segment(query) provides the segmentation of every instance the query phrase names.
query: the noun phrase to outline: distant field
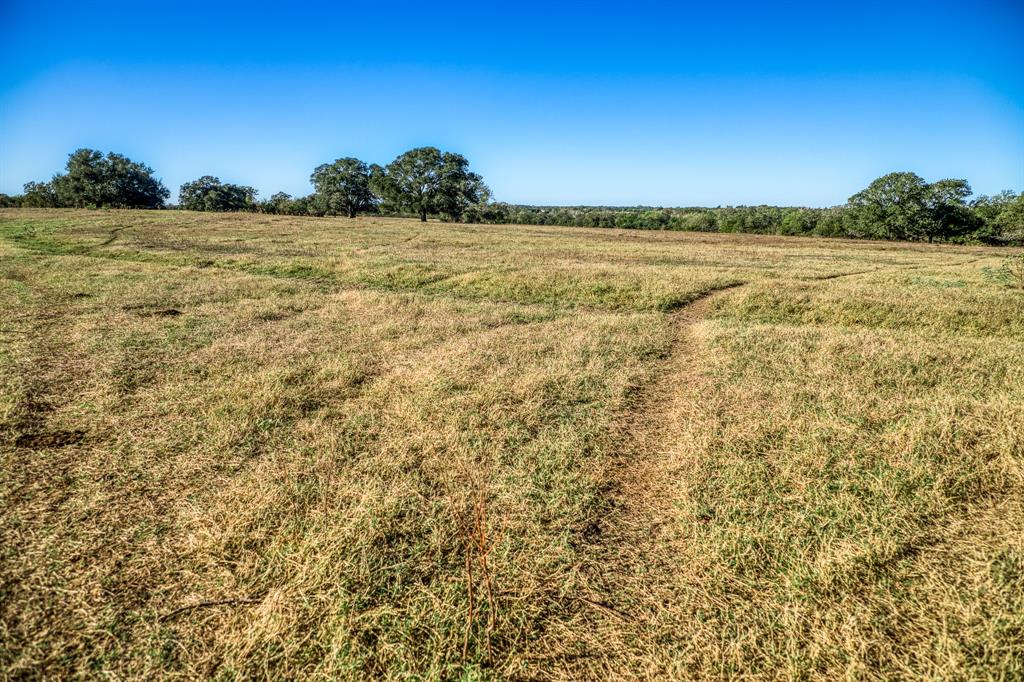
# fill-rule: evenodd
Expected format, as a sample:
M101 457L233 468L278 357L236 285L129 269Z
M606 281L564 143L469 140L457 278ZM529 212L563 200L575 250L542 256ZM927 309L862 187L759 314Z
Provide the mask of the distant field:
M1024 664L1024 295L982 276L1004 253L995 249L710 234L428 223L395 219L304 218L176 212L3 210L0 224L0 677L338 677L517 678L684 677L1022 679Z

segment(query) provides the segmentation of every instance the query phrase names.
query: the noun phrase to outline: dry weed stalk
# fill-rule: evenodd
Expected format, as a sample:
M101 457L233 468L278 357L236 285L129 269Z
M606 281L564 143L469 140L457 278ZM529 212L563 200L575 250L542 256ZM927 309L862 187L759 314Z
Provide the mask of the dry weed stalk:
M497 605L495 600L494 577L488 558L500 540L501 532L490 533L488 515L487 487L476 480L471 487L472 493L471 508L462 512L459 526L462 532L465 550L465 564L468 598L467 620L464 632L462 657L464 662L468 659L469 642L476 615L476 607L474 567L479 571L487 601L487 618L485 641L489 665L494 661L492 642L492 637L496 624Z

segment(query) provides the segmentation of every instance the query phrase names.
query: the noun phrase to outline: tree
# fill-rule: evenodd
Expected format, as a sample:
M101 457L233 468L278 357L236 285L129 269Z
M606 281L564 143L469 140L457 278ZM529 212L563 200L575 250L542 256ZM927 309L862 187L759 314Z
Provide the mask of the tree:
M123 208L161 208L170 194L160 181L153 176L153 170L147 166L132 161L126 157L115 153L107 153L107 181L110 194L108 206Z
M979 218L986 222L994 220L1006 204L1013 202L1017 198L1017 194L1011 190L1005 190L993 196L983 195L971 202L971 207Z
M1010 190L1005 190L993 196L980 196L971 203L970 207L977 224L974 236L984 242L997 244L1024 240L1024 194L1018 195Z
M712 232L717 231L718 227L717 220L714 213L709 210L688 210L681 213L676 213L672 218L670 225L670 229L678 230Z
M929 219L925 225L925 235L930 243L935 238L946 239L961 236L973 230L976 225L975 217L968 208L966 200L973 192L966 179L944 179L928 185L925 199L929 214Z
M441 151L434 147L422 147L405 152L386 167L374 166L370 169L371 189L383 199L386 207L399 211L408 211L417 214L421 221L426 221L428 215L441 213L453 220L459 220L470 206L488 200L489 192L480 176L468 170L468 161L459 154Z
M50 208L60 206L56 195L51 184L47 183L32 182L30 181L23 186L23 194L21 202L23 206L33 208Z
M285 212L289 215L323 215L318 212L316 207L309 196L295 198L286 205Z
M254 209L257 191L251 187L221 182L216 176L203 176L196 180L182 185L180 189L180 205L182 209L200 211L242 211Z
M66 173L56 175L51 182L60 205L67 207L100 207L108 205L111 198L109 171L103 153L97 150L82 148L70 154L66 166Z
M510 222L510 208L509 204L489 202L481 202L469 206L464 217L468 222L499 224L505 224Z
M318 166L311 175L311 181L324 212L330 214L344 214L353 219L358 212L374 208L374 196L370 189L370 170L366 163L356 158L346 157L335 160L333 163Z
M446 215L448 219L454 222L460 221L471 207L485 206L490 201L491 193L479 174L469 171L467 159L459 154L451 153L443 153L442 160L437 211Z
M122 155L110 152L105 157L101 151L82 148L70 154L66 167L66 173L56 175L50 183L58 205L68 207L158 208L162 206L170 194L159 180L153 176L153 170Z
M892 239L916 239L926 234L930 216L927 203L928 185L920 176L910 172L895 172L878 178L865 189L849 198L847 207L858 236Z
M812 232L816 224L816 217L811 211L804 209L795 209L787 211L781 220L777 230L778 234L785 235L802 235Z
M1024 240L1024 193L1004 203L993 222L999 231L1001 240L1017 242Z
M829 237L845 237L850 236L846 226L849 220L846 210L842 207L833 207L835 208L825 209L820 212L818 221L814 228L813 233L818 236Z
M285 192L277 192L268 199L259 203L259 208L260 212L271 214L287 214L289 210L289 206L293 201L293 197Z

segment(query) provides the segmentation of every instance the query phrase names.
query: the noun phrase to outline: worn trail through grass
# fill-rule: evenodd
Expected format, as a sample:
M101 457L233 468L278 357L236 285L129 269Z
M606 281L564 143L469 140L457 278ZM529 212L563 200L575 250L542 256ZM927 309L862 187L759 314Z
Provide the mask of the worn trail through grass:
M592 536L599 548L598 574L594 576L595 592L587 598L606 605L608 585L642 574L656 581L659 567L657 563L659 531L671 518L672 508L673 449L679 445L681 432L693 402L699 399L699 369L693 350L701 344L700 328L715 300L743 284L714 290L671 314L674 337L657 375L641 392L630 408L614 424L609 434L616 444L617 457L607 469L604 487L611 512L594 526ZM624 607L614 609L617 614L629 613ZM640 614L632 613L629 618L640 618ZM639 584L631 587L647 589Z
M643 388L628 410L622 414L610 430L618 456L607 470L606 490L613 512L595 530L594 536L617 552L621 549L649 544L661 523L671 501L666 489L671 470L666 459L673 445L678 443L680 430L689 404L696 400L695 390L699 374L693 351L701 342L698 326L705 320L714 300L743 285L737 284L710 291L671 314L673 338L655 378ZM636 549L629 552L635 560L642 560L642 552ZM614 568L613 562L602 565Z
M646 628L656 629L660 611L670 606L687 551L673 530L678 514L679 482L694 477L702 462L688 460L697 449L687 447L687 430L695 424L700 402L714 402L714 387L699 362L706 343L703 329L717 301L750 284L743 282L710 289L669 314L673 333L670 347L658 362L653 379L644 384L609 429L610 450L616 454L600 474L606 513L587 528L586 537L590 544L578 600L592 616L582 618L588 626L558 631L561 672L568 678L617 676L628 666L641 675L659 677L668 671L656 667L644 671L616 659L623 651L634 651ZM880 273L883 268L814 276L809 281L824 282ZM982 258L959 263L931 267L939 269L973 264ZM913 271L926 265L884 269Z
M604 487L612 512L591 528L591 538L606 548L607 557L598 564L607 575L603 580L615 580L610 574L633 564L632 573L658 553L659 529L669 521L672 513L671 483L678 478L680 462L672 460L673 451L682 441L681 435L696 402L705 398L708 387L702 379L697 351L703 343L701 329L716 301L734 290L747 286L745 282L719 287L705 292L687 304L670 313L673 336L671 344L652 381L642 387L629 409L622 413L609 432L618 456L607 469ZM815 281L827 281L878 272L872 269L819 276ZM588 603L604 604L590 595Z

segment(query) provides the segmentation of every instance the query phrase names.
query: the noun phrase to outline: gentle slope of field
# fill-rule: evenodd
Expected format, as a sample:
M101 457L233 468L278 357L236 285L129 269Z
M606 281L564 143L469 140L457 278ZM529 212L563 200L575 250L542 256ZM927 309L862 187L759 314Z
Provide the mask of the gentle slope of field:
M0 211L0 671L7 676L511 677L548 678L701 676L948 678L1024 677L1024 295L984 279L982 268L999 263L993 249L743 236L428 223L391 219L323 219L174 212Z

